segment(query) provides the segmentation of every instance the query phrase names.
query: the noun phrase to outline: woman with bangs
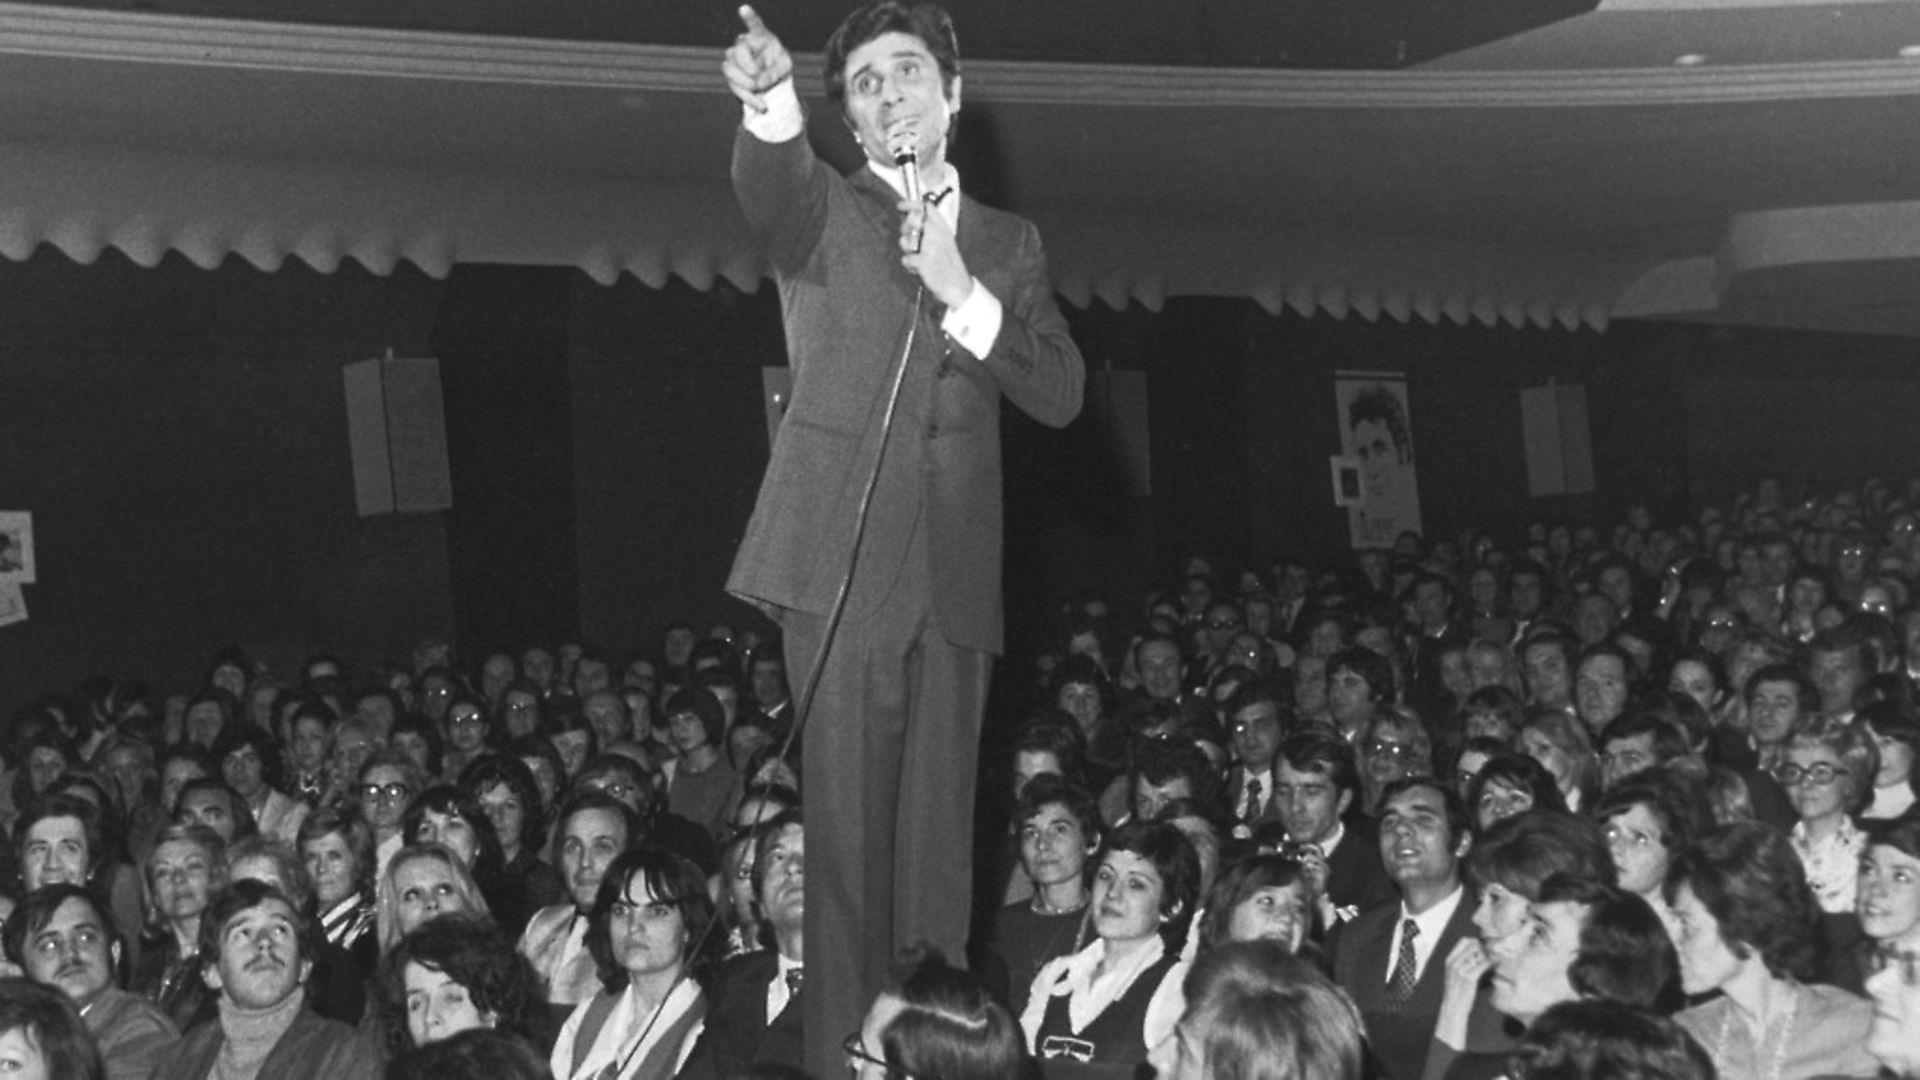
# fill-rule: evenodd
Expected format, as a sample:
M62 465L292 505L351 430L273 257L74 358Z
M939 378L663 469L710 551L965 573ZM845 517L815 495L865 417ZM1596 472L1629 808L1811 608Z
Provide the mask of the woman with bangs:
M691 973L715 911L704 874L688 860L660 849L644 848L624 852L607 867L588 918L584 941L596 964L603 989L574 1008L561 1030L550 1057L554 1077L572 1080L671 1080L685 1063L704 1027L708 1001Z

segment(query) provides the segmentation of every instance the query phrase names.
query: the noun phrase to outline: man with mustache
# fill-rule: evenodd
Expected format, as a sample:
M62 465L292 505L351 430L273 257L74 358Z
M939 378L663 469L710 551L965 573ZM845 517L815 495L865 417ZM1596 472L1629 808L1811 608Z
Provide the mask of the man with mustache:
M199 945L206 960L205 980L219 995L219 1017L193 1029L163 1057L151 1075L153 1080L254 1080L322 1080L376 1076L380 1067L373 1047L358 1031L342 1023L323 1019L306 1007L306 985L316 950L316 929L278 888L252 879L235 882L216 896L202 920Z
M64 992L78 1011L89 1034L95 1039L108 1080L146 1080L162 1054L181 1039L179 1030L166 1014L138 995L119 989L114 978L123 947L107 913L87 890L72 884L53 884L29 894L5 924L4 949L9 960L21 968L29 979Z

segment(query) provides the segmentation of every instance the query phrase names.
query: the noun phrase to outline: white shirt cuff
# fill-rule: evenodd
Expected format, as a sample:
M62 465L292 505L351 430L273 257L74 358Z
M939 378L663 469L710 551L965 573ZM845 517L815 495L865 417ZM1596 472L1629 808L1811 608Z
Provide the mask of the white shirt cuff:
M1002 326L1004 312L1000 301L975 278L972 289L966 300L950 309L942 320L941 327L944 333L977 359L983 359L990 353Z
M789 76L764 93L763 99L767 107L765 112L756 112L743 104L743 126L752 135L763 142L779 143L788 141L802 134L805 124L805 115L792 80Z

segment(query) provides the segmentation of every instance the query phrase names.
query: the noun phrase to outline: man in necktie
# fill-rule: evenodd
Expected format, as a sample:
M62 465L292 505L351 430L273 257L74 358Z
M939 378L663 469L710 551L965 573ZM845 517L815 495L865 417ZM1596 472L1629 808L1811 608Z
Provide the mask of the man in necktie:
M1286 729L1293 719L1292 710L1283 703L1278 688L1264 679L1244 686L1229 699L1226 707L1234 764L1228 775L1228 793L1233 799L1237 820L1234 836L1247 839L1258 826L1280 819L1273 797L1273 764Z
M800 811L788 809L759 827L752 858L756 902L774 946L730 959L716 971L704 1032L681 1074L681 1080L725 1080L767 1063L799 1070L802 1066L805 1024L803 1011L805 976L805 832Z
M1398 901L1377 905L1337 928L1327 941L1335 977L1358 1004L1372 1047L1392 1077L1420 1077L1431 1042L1445 982L1445 959L1457 942L1472 933L1473 896L1463 883L1459 863L1472 843L1467 810L1455 792L1430 777L1408 777L1391 783L1382 794L1379 845L1388 876L1401 895Z
M559 867L570 896L568 902L543 908L532 917L517 946L533 968L555 1032L579 1002L592 998L601 988L594 958L585 946L586 923L606 867L619 855L642 839L638 818L629 806L606 794L590 790L562 804L557 845Z
M1080 411L1085 367L1056 303L1037 229L1029 222L976 202L947 156L963 93L956 34L947 12L930 3L875 0L850 14L823 49L828 117L821 136L853 140L863 164L846 176L814 155L788 49L751 8L740 9L744 31L724 56L723 75L742 108L731 173L738 202L778 284L794 386L726 588L780 622L789 676L800 698L807 808L818 840L806 914L821 993L807 994L808 1071L825 1078L845 1066L838 1040L857 1026L899 949L923 941L960 956L968 939L975 765L991 666L1002 645L1000 416L1003 400L1044 425L1063 427ZM958 188L936 205L910 197L907 155L926 193ZM826 656L813 700L807 701L808 672Z

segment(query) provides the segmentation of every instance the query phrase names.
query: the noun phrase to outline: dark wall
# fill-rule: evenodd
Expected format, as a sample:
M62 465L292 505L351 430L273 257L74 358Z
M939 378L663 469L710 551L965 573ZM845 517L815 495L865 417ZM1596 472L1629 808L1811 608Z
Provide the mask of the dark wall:
M337 649L354 661L404 655L410 642L449 623L446 538L438 515L357 518L347 447L341 365L383 353L423 354L440 286L409 270L381 279L350 265L324 276L293 263L271 275L234 261L210 273L171 259L156 271L141 270L111 251L89 268L45 251L25 263L0 262L0 505L34 512L39 583L27 587L30 621L0 629L0 703L12 703L101 671L193 686L215 646L237 642L284 667L312 649Z

